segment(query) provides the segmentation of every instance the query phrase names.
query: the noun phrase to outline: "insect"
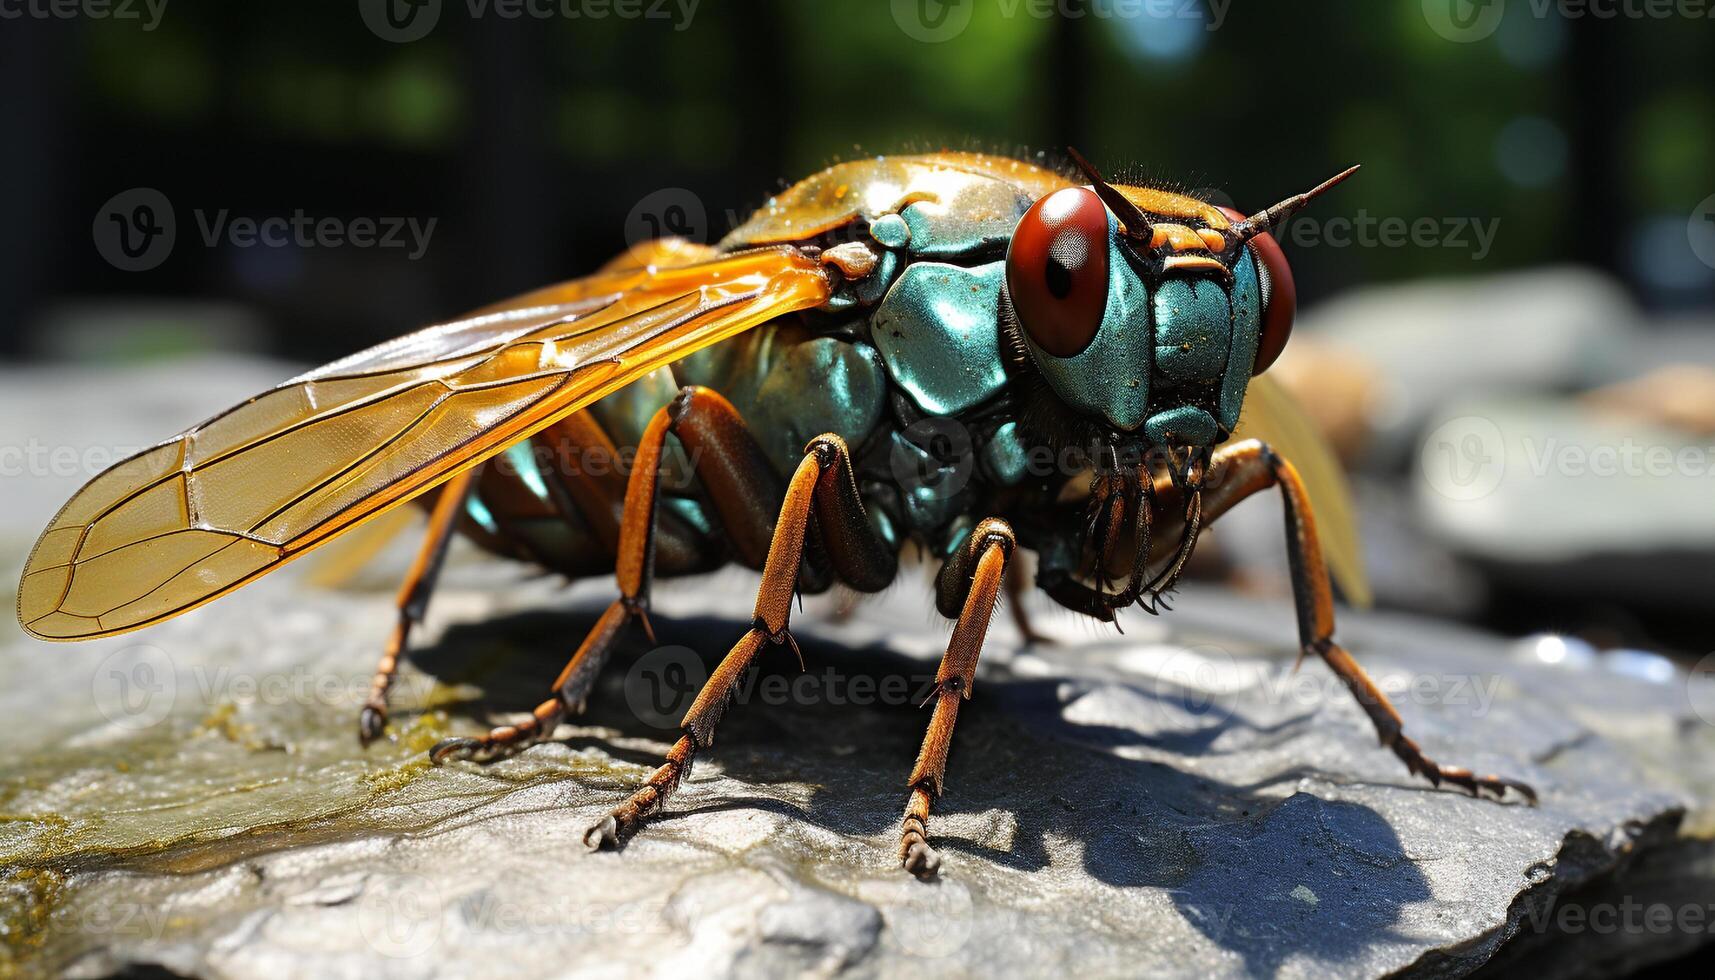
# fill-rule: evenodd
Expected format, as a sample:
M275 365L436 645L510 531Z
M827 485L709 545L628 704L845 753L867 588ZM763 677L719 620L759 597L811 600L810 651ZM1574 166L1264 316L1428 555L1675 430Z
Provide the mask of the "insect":
M1106 622L1131 605L1158 612L1206 526L1242 499L1272 487L1283 497L1302 656L1315 653L1345 683L1408 771L1479 794L1536 796L1524 783L1434 763L1402 730L1400 715L1335 638L1330 565L1299 469L1266 441L1239 437L1281 403L1263 373L1287 342L1295 308L1293 277L1271 229L1353 171L1248 217L1166 189L1111 184L1073 150L1074 171L975 152L876 157L838 164L785 190L714 247L671 238L636 246L594 275L553 285L396 339L286 382L98 475L66 505L37 542L19 587L18 618L34 636L67 641L144 627L223 595L413 497L429 501L429 531L398 598L398 618L358 725L364 742L384 733L387 691L455 532L491 551L576 577L613 574L620 590L527 721L434 746L433 761L494 759L544 737L583 706L605 661L632 626L647 632L651 581L737 563L761 571L752 621L697 695L662 766L584 836L591 847L617 843L663 806L713 737L733 686L766 647L789 644L792 598L839 584L873 593L893 582L907 541L937 558L936 606L956 624L936 675L928 731L908 780L898 857L911 873L933 875L940 862L927 837L961 703L970 697L985 633L1019 551L1036 554L1036 584L1061 605ZM635 451L628 473L583 464Z

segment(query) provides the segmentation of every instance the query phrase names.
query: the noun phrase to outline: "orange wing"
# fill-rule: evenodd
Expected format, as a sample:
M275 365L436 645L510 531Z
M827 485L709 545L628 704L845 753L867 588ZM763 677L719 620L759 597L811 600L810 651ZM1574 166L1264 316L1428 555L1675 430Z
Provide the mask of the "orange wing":
M459 321L428 327L293 379L96 476L71 499L40 537L25 568L18 595L18 618L28 632L45 639L78 639L124 632L166 619L231 591L657 368L774 317L826 302L829 280L814 260L788 245L663 266L620 262L599 274L537 291Z

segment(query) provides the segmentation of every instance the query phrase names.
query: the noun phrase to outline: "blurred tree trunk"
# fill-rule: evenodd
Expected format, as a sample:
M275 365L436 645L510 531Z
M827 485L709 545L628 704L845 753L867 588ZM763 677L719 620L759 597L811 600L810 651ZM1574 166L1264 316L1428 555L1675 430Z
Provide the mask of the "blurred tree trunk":
M1571 181L1571 258L1618 275L1636 290L1625 261L1625 242L1632 225L1626 218L1630 202L1624 199L1621 142L1630 130L1630 107L1636 97L1629 84L1634 75L1626 69L1624 54L1625 25L1593 17L1567 19L1570 44L1565 63L1573 110L1569 125Z
M0 313L0 357L14 357L26 350L26 318L37 312L46 294L49 271L74 254L84 261L96 261L90 234L93 210L80 225L55 220L68 211L61 192L64 151L70 126L68 96L75 88L71 82L76 22L58 19L41 19L0 29L0 90L8 94L0 100L0 132L7 136L7 150L0 154L0 187L5 187L8 206L0 217Z

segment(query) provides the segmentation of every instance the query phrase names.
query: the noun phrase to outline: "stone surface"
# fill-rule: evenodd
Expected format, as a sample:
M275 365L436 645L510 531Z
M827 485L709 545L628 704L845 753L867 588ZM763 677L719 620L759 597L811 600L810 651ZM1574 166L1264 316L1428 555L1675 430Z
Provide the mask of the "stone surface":
M921 884L898 871L894 848L905 779L929 716L916 706L948 632L918 571L837 622L832 597L811 597L797 619L808 669L771 650L670 810L618 852L585 853L580 833L647 775L671 741L675 700L743 629L755 577L734 573L662 587L659 648L616 658L587 713L546 744L493 766L427 767L422 753L445 734L473 733L536 703L611 591L599 581L571 589L459 551L398 690L390 740L360 750L354 724L410 542L402 537L338 593L306 585L314 558L155 630L81 645L42 645L0 625L8 751L0 775L0 971L98 976L130 970L218 977L498 975L987 975L995 973L1336 976L1464 973L1491 961L1549 976L1606 973L1691 948L1710 928L1596 930L1565 915L1656 903L1710 911L1715 698L1709 677L1541 642L1521 645L1418 618L1343 613L1342 639L1398 699L1409 730L1436 758L1528 779L1544 794L1541 807L1474 800L1416 782L1382 749L1356 705L1316 662L1293 675L1291 608L1193 586L1165 618L1127 617L1125 636L1030 602L1059 644L1026 649L1002 615L954 743L947 793L930 828L945 860L940 881ZM63 496L42 473L0 523L8 587L29 536ZM204 415L162 396L173 426ZM45 439L71 425L44 411Z
M579 834L643 778L672 739L656 710L697 678L699 660L667 647L615 664L588 714L549 743L490 767L423 765L427 745L533 704L606 595L600 582L563 594L505 569L468 564L453 571L425 646L400 686L393 740L359 751L352 732L365 676L389 617L385 592L319 593L283 576L137 637L58 648L16 638L4 648L11 727L0 851L6 870L8 956L23 966L97 976L149 964L194 976L414 976L516 969L531 974L857 972L955 975L1029 966L1106 974L1350 976L1477 967L1515 934L1529 940L1554 927L1528 917L1550 899L1606 881L1643 853L1705 853L1680 823L1708 799L1712 729L1695 715L1681 676L1662 683L1623 677L1594 662L1533 664L1491 639L1412 620L1348 615L1344 635L1382 682L1399 690L1410 729L1436 755L1532 780L1545 796L1540 808L1472 800L1417 784L1376 744L1361 713L1318 664L1289 676L1290 612L1193 588L1169 621L1135 621L1124 639L1057 616L1047 622L1064 643L1025 651L1002 622L955 741L949 789L932 826L946 863L941 881L923 885L898 871L893 853L904 779L927 717L915 704L946 634L914 580L829 627L827 600L812 599L801 617L807 674L785 652L771 653L669 812L616 853L585 854ZM736 574L664 592L661 641L715 651L740 632L748 582ZM1708 859L1671 881L1709 886Z

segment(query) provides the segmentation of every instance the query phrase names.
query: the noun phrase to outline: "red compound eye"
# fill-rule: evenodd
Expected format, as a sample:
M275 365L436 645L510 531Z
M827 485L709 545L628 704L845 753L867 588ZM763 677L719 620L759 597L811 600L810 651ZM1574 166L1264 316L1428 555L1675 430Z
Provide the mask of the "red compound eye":
M1007 257L1006 273L1010 299L1022 325L1037 346L1056 357L1074 356L1088 347L1101 324L1107 302L1109 270L1108 243L1109 219L1106 207L1092 190L1082 187L1060 189L1036 202L1024 215L1014 233Z
M1247 244L1257 264L1261 281L1262 308L1260 335L1252 375L1260 375L1280 356L1290 336L1296 312L1296 288L1290 267L1278 242L1272 235L1265 232L1252 238ZM1221 208L1236 222L1246 217L1231 208Z

